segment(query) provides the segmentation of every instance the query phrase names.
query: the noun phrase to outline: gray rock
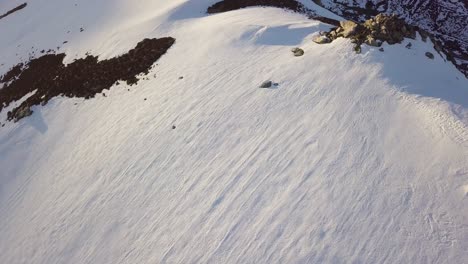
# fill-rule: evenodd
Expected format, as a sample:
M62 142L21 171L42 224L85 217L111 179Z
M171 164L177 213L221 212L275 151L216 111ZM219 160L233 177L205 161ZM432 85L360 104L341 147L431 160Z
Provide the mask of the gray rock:
M357 29L358 25L358 24L352 21L346 20L344 21L340 21L340 25L343 30L343 35L345 38L349 37L355 33Z
M29 106L24 106L19 109L18 110L15 115L14 121L16 122L25 117L32 115L33 112L32 111Z
M382 46L379 50L379 51L384 52L384 48Z
M425 54L427 58L428 57L430 59L434 59L434 55L430 52L426 52Z
M407 49L411 49L412 45L412 43L410 42L405 46Z
M293 52L294 56L298 57L304 55L304 50L303 50L300 48L296 48L298 47L294 48L291 50Z
M272 81L265 81L258 87L263 88L269 88L273 85Z
M330 43L331 41L331 39L325 36L316 36L313 40L315 43L322 44Z

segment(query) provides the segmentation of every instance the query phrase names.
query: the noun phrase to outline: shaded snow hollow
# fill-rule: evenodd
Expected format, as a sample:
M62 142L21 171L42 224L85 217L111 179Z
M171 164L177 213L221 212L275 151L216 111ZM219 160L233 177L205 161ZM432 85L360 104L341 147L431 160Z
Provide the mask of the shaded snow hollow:
M408 50L405 43L384 47L385 52L363 45L361 54L354 54L350 40L339 39L328 45L316 45L311 38L331 27L298 14L274 8L250 8L208 16L205 9L217 1L143 0L138 5L126 0L78 1L38 0L28 3L28 7L1 20L0 27L2 59L1 74L27 56L32 48L47 49L68 41L61 49L66 55L65 64L88 53L105 60L125 53L143 39L171 36L178 40L141 81L130 89L123 83L92 99L54 97L47 105L35 107L33 115L0 128L0 258L2 263L463 263L468 257L468 193L468 80L433 50L432 44L416 40ZM323 16L330 14L309 1L300 1L308 8ZM275 90L257 88L266 79L279 84ZM290 50L297 46L306 51L302 57L294 57ZM3 11L22 3L13 0ZM433 60L426 59L425 52L436 54ZM0 113L0 120L6 120L5 110Z

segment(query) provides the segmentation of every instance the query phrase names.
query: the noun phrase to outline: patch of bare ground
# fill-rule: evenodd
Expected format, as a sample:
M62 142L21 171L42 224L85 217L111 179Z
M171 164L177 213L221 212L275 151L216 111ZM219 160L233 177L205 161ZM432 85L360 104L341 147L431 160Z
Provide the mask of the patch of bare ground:
M7 119L17 121L32 114L31 106L44 105L51 99L57 96L91 98L105 89L109 89L113 84L120 80L130 85L138 83L138 74L147 74L155 62L175 43L175 39L170 37L155 39L145 39L138 43L136 47L125 54L111 59L99 61L97 56L89 56L74 61L67 65L63 65L64 53L56 54L47 54L26 63L21 63L13 67L0 79L0 83L4 83L4 87L0 89L0 111L14 102L33 92L35 92L22 103L7 113Z

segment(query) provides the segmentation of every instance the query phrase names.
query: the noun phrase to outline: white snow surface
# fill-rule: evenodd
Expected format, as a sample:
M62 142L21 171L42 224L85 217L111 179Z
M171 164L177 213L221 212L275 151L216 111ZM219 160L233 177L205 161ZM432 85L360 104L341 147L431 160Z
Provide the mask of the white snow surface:
M87 51L105 58L124 53L144 38L173 36L177 43L159 60L147 79L132 87L120 84L91 100L56 98L44 106L35 107L33 116L0 128L0 263L459 263L466 263L468 256L468 80L434 50L431 43L411 40L412 48L406 49L404 44L384 47L384 53L375 48L363 47L362 54L355 54L350 40L340 39L328 45L314 44L311 37L330 27L297 14L273 8L251 8L215 15L205 15L204 10L216 1L152 0L109 0L91 1L29 0L27 8L0 20L1 75L33 49L50 49L69 41L60 50L67 53L67 61L84 56ZM289 50L297 45L305 50L305 56L294 58ZM15 0L0 2L0 13L20 2ZM257 88L266 79L280 84L273 89ZM435 53L434 61L424 57L426 50ZM4 110L0 116L3 124L7 114Z

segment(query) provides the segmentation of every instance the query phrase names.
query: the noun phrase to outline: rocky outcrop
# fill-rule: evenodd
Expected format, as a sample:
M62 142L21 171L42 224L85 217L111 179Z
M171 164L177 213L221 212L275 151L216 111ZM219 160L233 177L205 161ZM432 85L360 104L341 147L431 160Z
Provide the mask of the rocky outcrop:
M349 38L356 44L355 51L360 52L360 45L365 43L367 45L379 47L384 42L391 44L401 43L406 38L416 38L416 28L407 24L401 19L394 15L388 15L380 14L375 17L365 21L364 23L358 23L351 21L341 21L340 26L334 29L322 36L317 37L314 42L321 44L329 42L340 37ZM327 39L331 41L325 42L319 40Z
M355 22L351 21L340 21L339 34L346 38L347 38L355 34L359 27L359 24Z
M431 34L433 42L435 42L438 50L446 54L446 58L468 77L468 0L452 0L448 1L436 0L311 0L316 3L333 12L347 19L359 22L363 22L380 13L396 15L408 24L423 30Z
M211 6L207 8L207 13L211 14L225 12L253 6L268 6L281 8L288 9L295 12L304 13L311 13L312 11L308 9L302 4L294 0L225 0L216 3Z
M468 18L468 2L465 0L452 0L448 1L432 0L313 0L317 3L335 13L352 20L362 22L380 13L391 14L395 14L413 26L417 26L436 35L444 35L451 38L460 40L466 45L468 41L468 29L465 24Z
M123 81L131 85L137 83L139 74L147 74L154 64L175 42L175 38L167 37L158 39L145 39L138 43L136 47L123 55L106 60L100 60L95 56L88 56L66 65L62 64L66 54L47 54L32 60L25 64L21 63L14 67L0 79L4 85L0 92L0 111L29 94L34 93L17 107L12 109L7 115L8 120L17 121L32 114L31 106L43 105L56 96L91 98L114 85L117 81Z
M320 16L312 10L307 8L303 4L298 1L294 0L223 0L214 4L207 8L207 13L212 14L226 12L240 9L244 8L257 6L272 7L276 7L307 15L309 18L313 19L332 25L337 26L339 22L336 20Z

